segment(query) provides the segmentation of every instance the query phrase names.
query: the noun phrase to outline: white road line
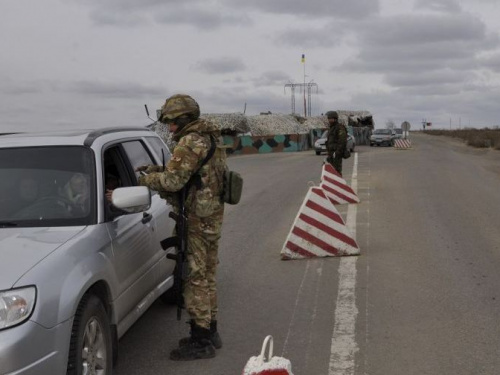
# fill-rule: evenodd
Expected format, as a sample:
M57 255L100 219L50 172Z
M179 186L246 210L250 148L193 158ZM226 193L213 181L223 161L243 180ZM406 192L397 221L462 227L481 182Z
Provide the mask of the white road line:
M351 257L342 257L339 266L339 285L335 313L334 317L335 321L331 345L331 351L328 375L350 375L354 374L355 366L355 354L359 349L355 339L355 328L358 311L356 304L356 297L355 293L357 269L356 271L357 256ZM356 238L356 227L357 207L356 203L348 205L346 224L354 238ZM355 152L351 185L352 189L357 193L357 178L358 154Z

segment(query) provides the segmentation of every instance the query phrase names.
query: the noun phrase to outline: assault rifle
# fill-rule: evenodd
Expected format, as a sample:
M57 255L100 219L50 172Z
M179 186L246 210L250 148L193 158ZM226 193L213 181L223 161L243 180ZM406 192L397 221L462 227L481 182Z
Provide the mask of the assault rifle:
M187 272L187 216L185 202L189 187L187 183L181 190L179 194L179 213L177 214L172 211L168 215L176 221L176 235L165 239L160 242L163 249L166 250L171 247L175 246L178 249L176 254L169 253L166 255L168 259L176 260L176 265L174 271L174 290L177 307L177 320L181 319L183 304L184 306L183 295L183 285Z

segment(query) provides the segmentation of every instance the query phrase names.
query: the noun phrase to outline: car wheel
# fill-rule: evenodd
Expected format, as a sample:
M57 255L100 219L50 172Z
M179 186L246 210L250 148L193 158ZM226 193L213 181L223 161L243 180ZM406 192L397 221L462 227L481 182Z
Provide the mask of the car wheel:
M316 155L320 155L322 153L320 151L316 151L315 153Z
M67 372L68 375L100 374L104 375L112 373L112 339L111 330L107 313L100 299L94 295L87 295L82 300L75 314L71 336Z

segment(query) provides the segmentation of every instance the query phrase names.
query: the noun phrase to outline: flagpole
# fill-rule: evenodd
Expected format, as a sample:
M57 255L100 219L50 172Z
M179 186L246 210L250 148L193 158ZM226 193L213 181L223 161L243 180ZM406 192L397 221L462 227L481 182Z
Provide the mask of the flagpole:
M304 79L304 84L303 89L304 97L304 117L307 117L306 98L306 76L305 71L306 73L305 66L305 54L302 54L302 58Z

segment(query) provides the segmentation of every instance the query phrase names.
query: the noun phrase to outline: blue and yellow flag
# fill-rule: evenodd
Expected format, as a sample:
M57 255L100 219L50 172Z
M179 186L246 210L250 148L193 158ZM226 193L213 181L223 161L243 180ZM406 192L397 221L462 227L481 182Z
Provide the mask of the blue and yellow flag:
M301 62L304 63L305 63L305 54L302 54Z

